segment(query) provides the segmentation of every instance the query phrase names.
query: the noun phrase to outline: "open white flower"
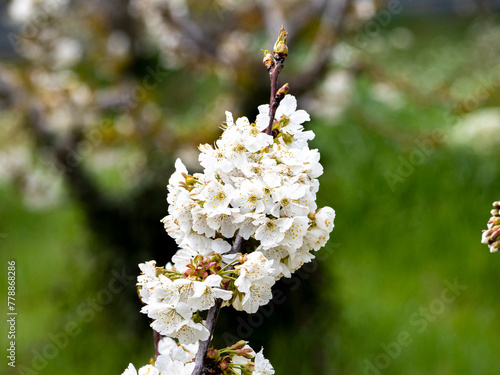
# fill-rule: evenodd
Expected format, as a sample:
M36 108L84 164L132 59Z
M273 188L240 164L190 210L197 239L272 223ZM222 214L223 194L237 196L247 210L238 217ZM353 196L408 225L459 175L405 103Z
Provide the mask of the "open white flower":
M265 277L251 284L246 293L243 294L243 298L240 300L238 297L233 303L233 307L238 310L243 310L250 314L257 312L258 308L268 303L272 298L272 289L271 289L275 282L274 277L269 276L265 276Z
M189 299L189 305L195 310L207 310L212 307L215 303L215 298L220 298L224 300L229 300L232 296L232 292L220 288L222 280L221 276L212 274L206 278L203 282L195 281L193 283L193 295Z
M223 151L218 148L214 148L207 144L198 146L201 152L199 156L199 160L200 164L204 167L206 172L214 172L219 170L225 173L229 173L234 167L232 163L227 159Z
M215 212L210 213L207 219L207 223L211 228L220 232L223 236L227 238L231 238L234 234L238 228L238 224L242 222L245 218L239 214L239 208L231 208L227 207L226 209Z
M273 247L278 245L284 238L284 233L290 228L293 223L293 220L289 218L271 219L273 218L263 217L265 218L258 219L254 221L254 224L258 225L260 224L255 233L255 239L259 240L262 247Z
M245 179L240 185L231 202L232 205L239 208L242 214L253 212L259 213L264 212L265 208L264 193L264 186L261 181L256 179L252 180L247 180Z
M300 205L300 199L305 197L307 191L305 186L298 184L294 185L286 185L274 190L272 196L275 203L271 210L271 214L276 217L284 216L289 217L302 216L306 216L310 211L307 206Z
M247 255L247 260L241 265L236 267L240 275L234 283L239 292L243 293L243 297L236 298L232 305L238 310L244 310L250 313L256 312L260 306L267 304L272 297L271 287L274 285L275 281L274 275L276 274L276 270L273 266L273 262L265 258L261 252L256 251Z
M230 185L224 185L220 183L215 180L211 180L205 187L201 193L198 198L204 202L203 207L209 213L215 213L223 211L228 207L231 200L234 192L234 188Z
M255 359L255 368L253 374L254 375L272 375L275 373L274 369L268 360L264 357L263 353L263 349L261 349L261 351L256 354Z
M149 303L149 301L153 295L153 291L157 286L160 282L156 275L156 261L153 260L148 262L139 264L139 267L142 273L138 278L137 286L140 286L139 293L141 300L145 303Z

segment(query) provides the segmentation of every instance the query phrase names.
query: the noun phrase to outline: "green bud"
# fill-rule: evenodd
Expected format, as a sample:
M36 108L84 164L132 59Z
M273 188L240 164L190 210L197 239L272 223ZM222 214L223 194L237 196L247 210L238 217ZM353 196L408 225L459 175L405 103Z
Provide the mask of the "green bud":
M281 87L276 94L276 98L281 101L288 92L289 90L289 84L287 83Z
M211 261L218 263L220 263L222 261L222 257L221 255L216 253L217 254L215 254L211 257Z
M279 33L278 38L274 46L274 51L275 55L277 55L282 58L286 58L288 54L288 48L286 44L287 42L288 33L285 30L283 26L282 27Z

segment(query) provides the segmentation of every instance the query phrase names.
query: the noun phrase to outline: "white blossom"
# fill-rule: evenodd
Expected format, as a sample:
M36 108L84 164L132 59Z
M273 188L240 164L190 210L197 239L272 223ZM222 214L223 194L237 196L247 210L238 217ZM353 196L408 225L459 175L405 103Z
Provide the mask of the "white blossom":
M263 217L265 218L258 219L254 221L254 224L260 224L255 233L255 238L260 241L261 245L265 247L272 247L278 245L284 238L284 233L290 228L293 223L292 219L288 218L272 219L274 218Z
M170 337L168 349L158 357L155 369L172 374L191 374L195 349L189 352L186 348L208 338L209 333L198 312L210 309L218 298L224 301L223 306L232 305L235 309L253 313L272 299L272 286L280 277L291 277L293 272L314 258L313 253L325 245L334 226L335 211L331 207L317 208L316 195L319 189L318 177L323 173L318 150L310 149L307 142L315 137L313 132L304 130L304 122L309 121L309 115L304 110L298 110L294 96L286 95L279 105L274 119L277 123L275 137L263 132L269 124L269 106L260 106L256 121L252 124L245 116L234 120L231 113L227 111L222 136L212 145L199 145L199 160L204 172L190 175L180 159L176 160L176 169L168 183L168 215L162 219L165 229L176 241L180 248L172 259L173 264L167 269L158 269L153 261L141 264L142 275L138 277L139 292L146 305L140 310L154 320L150 325L161 334ZM252 359L236 356L232 359L243 364L253 363L255 375L275 374L273 368L260 351ZM230 252L238 235L245 241L244 254ZM235 264L233 270L223 265ZM145 371L153 371L153 367L144 367ZM220 275L213 273L224 268Z
M254 375L271 375L275 373L275 372L272 366L269 361L264 357L263 353L263 349L261 349L261 351L256 354L255 359L255 368L253 374Z

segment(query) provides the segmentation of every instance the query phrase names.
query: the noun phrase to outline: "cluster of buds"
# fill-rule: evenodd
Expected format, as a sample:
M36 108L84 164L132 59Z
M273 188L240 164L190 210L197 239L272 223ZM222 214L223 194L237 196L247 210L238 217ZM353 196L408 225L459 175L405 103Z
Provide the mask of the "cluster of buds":
M263 63L268 71L275 67L276 63L284 64L283 63L288 54L287 40L288 34L282 26L282 28L279 33L278 38L274 46L273 53L275 54L271 54L270 50L264 49L262 51L264 54Z
M219 350L212 348L207 351L206 357L204 374L235 375L271 375L275 373L269 361L263 355L262 349L258 354L250 347L246 341L242 340L233 345ZM163 337L158 344L159 355L155 362L153 359L150 364L142 367L137 371L131 363L122 375L192 375L195 365L194 361L196 353L198 349L198 343L191 345L183 345L168 337Z
M481 243L488 244L491 253L499 251L500 245L500 200L493 203L494 208L490 211L492 216L489 220L487 225L488 229L483 231Z
M282 130L290 123L290 119L286 115L282 115L279 120L275 120L273 123L272 128L272 134L274 138L279 138L280 136L283 140L284 144L289 145L293 142L294 138L292 134L288 133L286 130ZM288 85L287 83L284 87ZM278 92L279 95L279 92L281 89Z
M193 176L186 173L181 173L185 180L184 182L180 182L179 185L186 189L186 190L191 191L193 190L195 186L194 186L197 182L196 178Z
M222 257L218 254L214 254L210 257L199 255L195 256L195 257L187 267L186 271L184 273L184 277L193 277L197 279L205 280L210 274L217 274L221 271L221 267Z
M242 340L229 347L219 350L211 348L207 353L206 358L206 366L209 371L213 371L214 374L232 375L236 373L240 373L243 375L250 375L254 373L255 367L255 363L250 361L256 357L256 354L253 349L249 347L246 341Z

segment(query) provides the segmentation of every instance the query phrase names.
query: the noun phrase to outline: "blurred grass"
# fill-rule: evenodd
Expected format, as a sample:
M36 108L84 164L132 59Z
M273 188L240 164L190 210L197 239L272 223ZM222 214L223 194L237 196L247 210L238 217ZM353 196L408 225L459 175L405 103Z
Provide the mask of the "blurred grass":
M499 199L500 174L498 158L492 154L478 155L468 148L459 148L447 142L437 144L412 173L391 188L385 176L387 172L396 173L403 157L406 161L417 148L415 141L424 138L434 129L450 130L454 124L443 124L443 115L448 109L440 103L421 103L408 96L400 109L390 108L372 98L372 77L357 77L351 106L334 127L330 121L313 118L311 128L317 133L312 145L320 150L325 173L320 179L319 206L330 205L337 211L336 225L329 244L320 252L331 255L319 262L329 282L318 286L321 299L309 308L310 314L299 327L289 327L296 333L293 341L277 336L264 349L278 373L310 374L310 362L325 361L327 374L368 374L365 360L373 363L384 350L382 346L396 341L401 332L408 332L411 341L381 374L496 374L500 373L497 311L500 305L496 289L500 259L480 243L481 230L485 228L492 202ZM0 242L2 267L13 257L17 264L17 303L18 313L17 362L31 367L34 350L43 351L50 343L49 334L60 333L68 322L75 321L81 331L39 372L48 374L119 373L131 362L139 366L147 363L152 352L151 337L128 329L127 315L140 316L138 309L117 313L120 307L118 298L87 322L76 308L104 289L111 277L95 274L101 265L81 212L69 199L53 210L28 211L15 190L4 186L0 192L0 232L9 235ZM419 332L411 317L430 307L446 287L446 280L467 286L461 294ZM376 55L388 68L401 67L400 73L422 71L410 50ZM434 21L435 29L425 29L414 48L425 50L442 31L462 30L464 22L444 23ZM306 345L328 346L329 358L304 358L302 354ZM340 304L340 315L325 308L333 302ZM134 285L127 285L119 295L135 294ZM6 280L1 280L0 296L5 300ZM467 42L455 46L460 53L467 53ZM188 113L183 118L193 122L194 115ZM443 74L454 70L441 66ZM201 82L208 87L211 79ZM454 37L463 38L462 31Z

